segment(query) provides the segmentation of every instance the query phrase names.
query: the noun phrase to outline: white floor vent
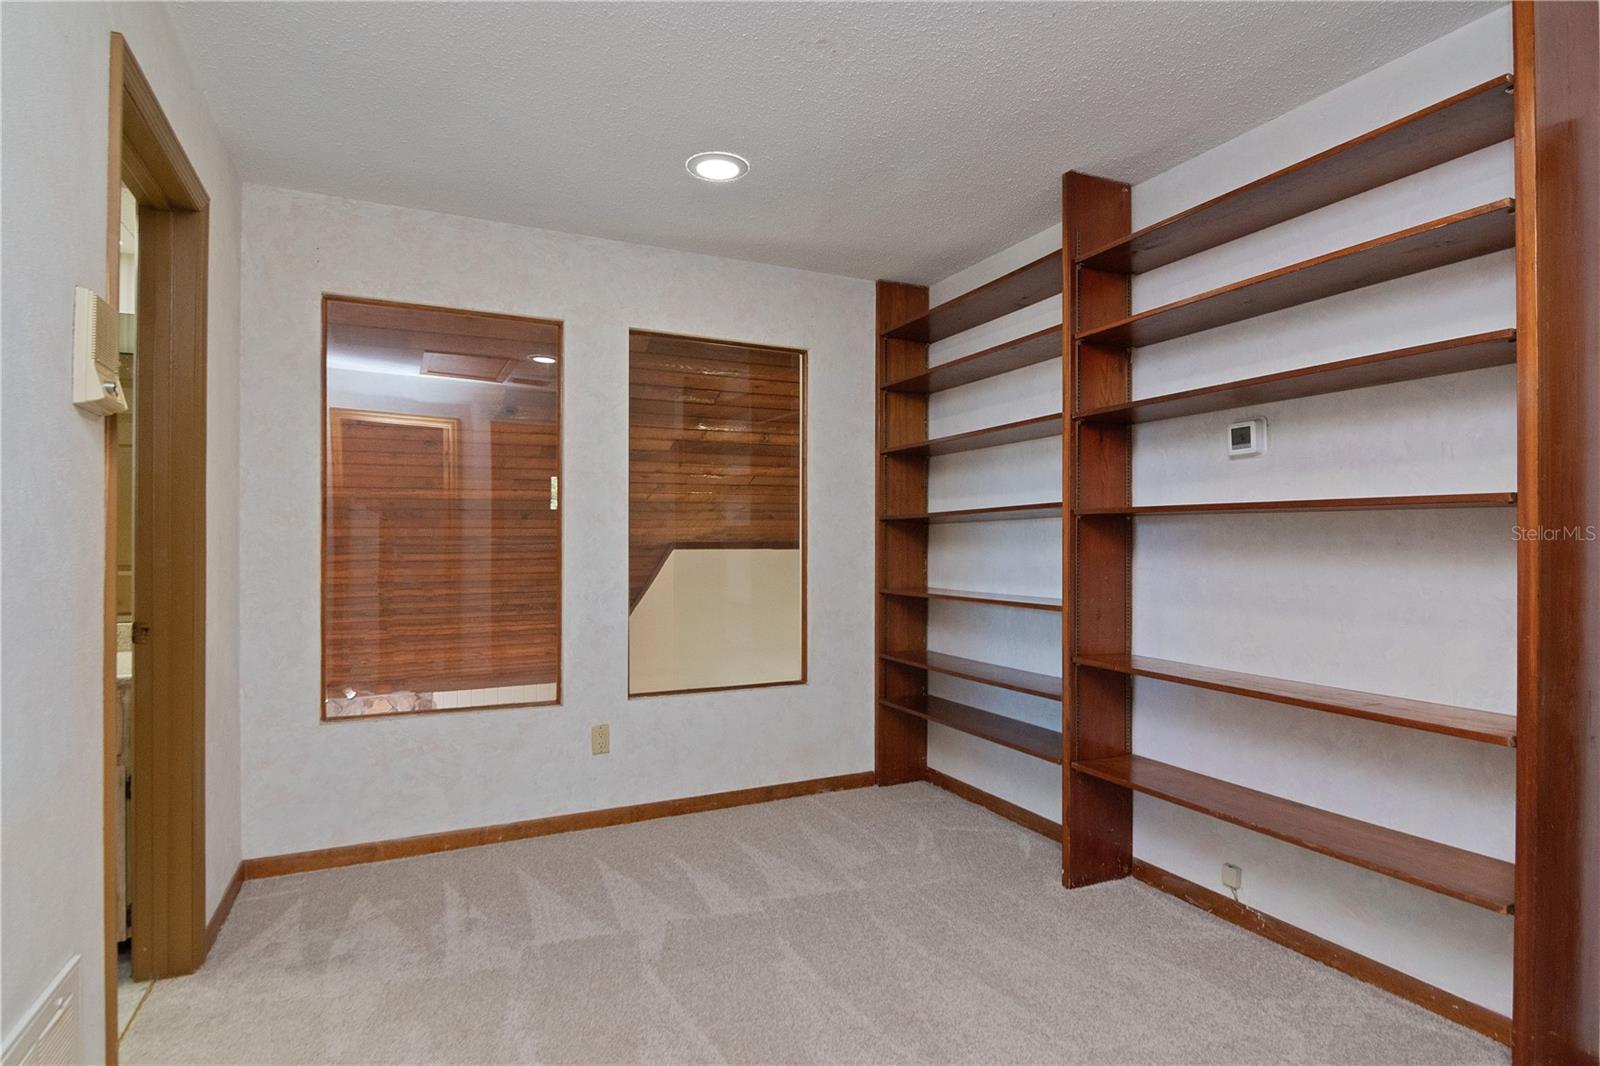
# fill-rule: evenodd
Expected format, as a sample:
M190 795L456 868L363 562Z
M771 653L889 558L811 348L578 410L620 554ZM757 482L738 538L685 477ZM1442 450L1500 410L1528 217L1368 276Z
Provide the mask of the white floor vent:
M79 957L75 956L60 973L47 991L33 1006L20 1028L12 1035L0 1059L4 1066L68 1066L86 1061L82 1052L79 1019Z

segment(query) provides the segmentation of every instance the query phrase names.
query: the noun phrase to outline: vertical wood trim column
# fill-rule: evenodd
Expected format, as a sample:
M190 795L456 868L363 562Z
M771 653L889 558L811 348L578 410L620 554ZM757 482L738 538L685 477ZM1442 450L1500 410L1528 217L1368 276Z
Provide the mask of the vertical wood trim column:
M1514 4L1519 449L1518 460L1518 768L1513 1046L1517 1062L1594 1064L1600 1057L1600 543L1592 538L1600 525L1600 72L1600 21L1595 3L1522 3Z
M877 284L877 399L876 647L875 768L879 786L921 780L926 763L926 720L883 707L884 699L915 706L923 699L926 676L923 672L893 668L880 657L887 651L926 651L928 601L882 595L884 588L924 588L927 584L928 526L924 523L881 521L884 515L926 512L929 460L925 455L884 455L886 446L927 438L928 402L925 395L885 391L883 384L927 368L927 344L883 338L884 331L928 310L928 288L880 280Z
M1063 249L1063 567L1063 884L1070 888L1128 876L1131 869L1132 791L1073 771L1072 763L1130 752L1131 679L1123 674L1075 667L1080 653L1127 654L1130 650L1131 577L1134 520L1125 516L1082 516L1081 508L1127 506L1131 501L1131 427L1077 423L1073 416L1085 408L1125 401L1130 397L1130 350L1077 342L1075 335L1086 328L1122 318L1130 312L1130 276L1080 267L1073 262L1081 251L1101 245L1131 232L1131 193L1128 185L1071 171L1062 177Z

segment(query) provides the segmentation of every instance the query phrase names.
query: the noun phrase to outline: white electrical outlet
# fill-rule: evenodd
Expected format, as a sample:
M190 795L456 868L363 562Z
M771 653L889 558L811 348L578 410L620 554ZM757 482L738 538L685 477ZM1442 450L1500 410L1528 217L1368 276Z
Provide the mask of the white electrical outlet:
M591 746L593 755L603 755L609 753L609 724L604 724L592 726L591 735Z
M1232 863L1223 863L1221 869L1221 878L1223 885L1234 893L1236 899L1238 892L1242 886L1242 867Z

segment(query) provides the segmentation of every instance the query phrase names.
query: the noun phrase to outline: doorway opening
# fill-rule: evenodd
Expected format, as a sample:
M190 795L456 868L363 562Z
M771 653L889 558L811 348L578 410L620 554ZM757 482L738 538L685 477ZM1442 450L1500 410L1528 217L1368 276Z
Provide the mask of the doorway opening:
M119 1041L153 983L152 977L133 977L128 857L132 854L132 813L134 685L133 678L134 577L135 479L136 358L138 271L138 201L123 183L119 205L119 281L118 302L119 376L123 395L129 399L129 409L112 416L116 447L115 588L116 640L116 777L112 784L114 817L111 825L118 860L113 872L117 897L111 920L117 925L117 951L116 1030Z
M106 530L104 776L107 1062L115 1062L119 1036L152 980L197 970L207 953L204 846L206 322L209 220L207 195L121 34L111 34L106 299L119 310L122 382L132 408L106 423ZM119 975L126 973L129 990L119 997Z

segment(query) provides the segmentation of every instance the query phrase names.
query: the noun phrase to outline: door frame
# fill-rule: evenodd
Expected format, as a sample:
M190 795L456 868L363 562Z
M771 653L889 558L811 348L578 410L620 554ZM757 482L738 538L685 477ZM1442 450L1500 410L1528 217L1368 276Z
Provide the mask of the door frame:
M135 926L133 968L139 979L192 973L205 960L206 944L204 767L206 590L205 586L206 356L210 199L121 33L110 34L106 292L109 303L118 304L121 192L125 183L139 204L140 244L134 401L137 407L135 550L135 633L135 655L133 835L128 881ZM117 717L116 648L116 426L106 419L106 554L103 772L104 812L107 1063L117 1061L114 803L124 802L116 781Z

